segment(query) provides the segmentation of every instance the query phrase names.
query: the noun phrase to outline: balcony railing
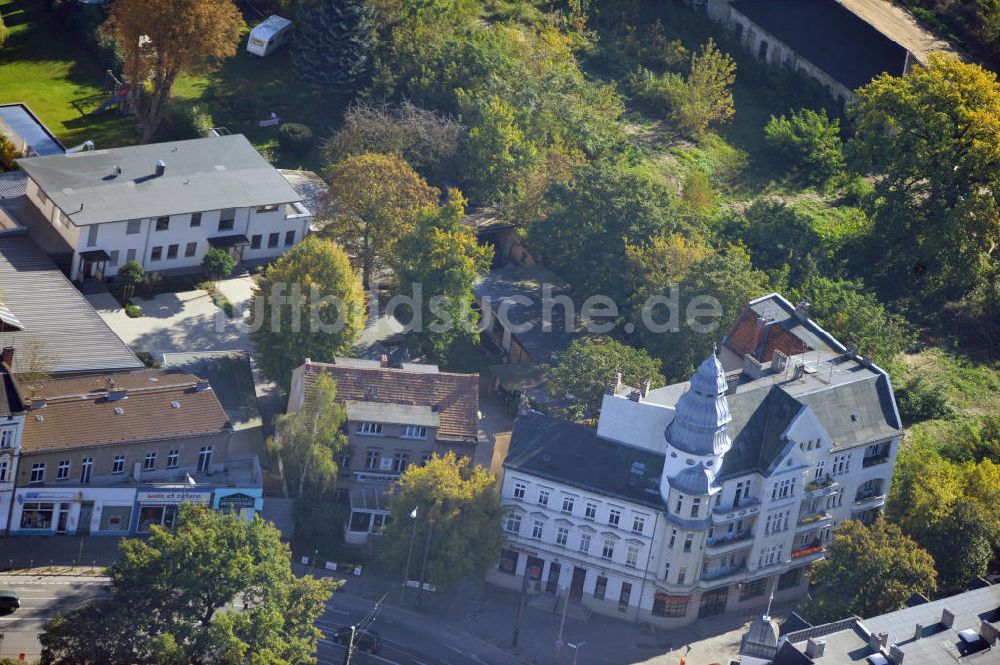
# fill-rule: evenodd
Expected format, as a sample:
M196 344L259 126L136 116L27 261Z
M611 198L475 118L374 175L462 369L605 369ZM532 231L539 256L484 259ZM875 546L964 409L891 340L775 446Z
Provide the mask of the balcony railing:
M711 548L716 548L749 540L753 537L753 533L749 529L738 533L726 534L714 537L710 539L706 542L706 547Z
M832 518L831 514L824 510L802 517L797 521L797 526L804 526L823 521Z
M887 462L889 458L889 450L876 455L867 456L863 458L862 464L865 468Z
M756 498L752 497L745 497L738 503L734 505L734 504L728 502L715 506L713 512L717 514L725 514L734 512L745 509L750 507L759 505L760 501Z
M796 559L824 552L825 550L825 546L820 540L812 540L807 544L796 549L793 549L791 553L791 559Z
M860 504L874 503L880 500L884 500L885 496L884 492L880 489L876 490L859 493L856 496L853 503L857 505Z
M709 570L704 570L701 575L701 579L707 581L711 581L747 572L747 567L745 561L739 565L735 566L731 566Z
M805 487L805 491L810 492L830 487L835 482L830 475L827 474L824 478L806 483Z

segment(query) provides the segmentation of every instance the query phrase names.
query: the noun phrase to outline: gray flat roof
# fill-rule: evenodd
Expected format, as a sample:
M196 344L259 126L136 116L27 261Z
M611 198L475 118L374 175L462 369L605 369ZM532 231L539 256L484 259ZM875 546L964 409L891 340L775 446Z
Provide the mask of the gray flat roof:
M219 209L296 202L302 199L285 178L264 159L243 135L229 135L52 156L20 159L18 164L77 226L108 222ZM165 161L165 173L161 176L154 175L157 160ZM122 175L112 176L115 167L121 167Z
M112 331L80 293L22 230L0 233L0 299L21 324L21 330L0 331L0 345L15 347L14 372L38 369L36 365L49 372L108 371L143 368L142 364L123 341Z
M4 127L5 133L13 133L12 139L19 143L23 141L34 154L43 156L64 154L65 150L62 145L33 113L23 104L16 103L0 105L0 127ZM20 150L22 145L15 146Z

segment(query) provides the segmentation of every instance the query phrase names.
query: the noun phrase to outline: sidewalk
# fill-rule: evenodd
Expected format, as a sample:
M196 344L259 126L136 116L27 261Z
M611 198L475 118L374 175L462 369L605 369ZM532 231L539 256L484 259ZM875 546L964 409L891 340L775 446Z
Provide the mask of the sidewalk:
M100 569L110 564L118 558L118 543L120 539L116 537L78 536L57 535L55 536L7 536L0 539L0 571L6 571L30 568L58 568L75 567L79 570L94 568Z

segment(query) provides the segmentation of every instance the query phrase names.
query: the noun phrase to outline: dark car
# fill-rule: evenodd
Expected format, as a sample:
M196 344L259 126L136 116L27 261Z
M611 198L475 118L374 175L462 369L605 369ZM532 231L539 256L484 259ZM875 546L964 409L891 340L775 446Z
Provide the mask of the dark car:
M20 606L19 598L16 592L12 590L0 590L0 611L9 613L17 610Z
M375 653L379 651L381 646L381 638L377 631L366 629L357 629L355 633L355 648L364 651L371 653ZM345 626L337 629L332 636L332 640L337 643L346 646L350 638L351 634L350 627Z

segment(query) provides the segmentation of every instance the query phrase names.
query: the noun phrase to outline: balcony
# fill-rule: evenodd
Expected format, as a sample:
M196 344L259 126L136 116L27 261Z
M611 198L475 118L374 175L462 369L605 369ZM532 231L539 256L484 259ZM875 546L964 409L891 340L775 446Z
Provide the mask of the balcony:
M804 486L804 496L807 498L818 498L828 496L837 492L840 488L840 484L827 474L823 479L811 481Z
M736 566L730 566L712 569L713 570L703 570L700 579L703 581L715 581L730 577L746 574L747 570L746 561Z
M879 454L864 457L862 461L862 466L865 468L876 465L886 463L889 459L889 450Z
M801 517L797 520L796 531L802 531L826 525L823 524L832 520L832 515L828 512L824 510Z
M726 554L752 546L753 540L753 534L749 529L742 532L731 534L726 534L710 539L706 542L705 553L711 555L715 556Z
M812 541L808 545L792 550L791 555L792 560L806 559L816 557L825 553L826 547L822 542L816 541Z
M852 507L852 511L860 511L881 506L885 504L886 495L879 490L872 492L859 493L854 500Z
M760 505L759 499L755 498L745 498L735 506L729 503L713 507L712 519L714 524L724 523L755 514L759 511Z

